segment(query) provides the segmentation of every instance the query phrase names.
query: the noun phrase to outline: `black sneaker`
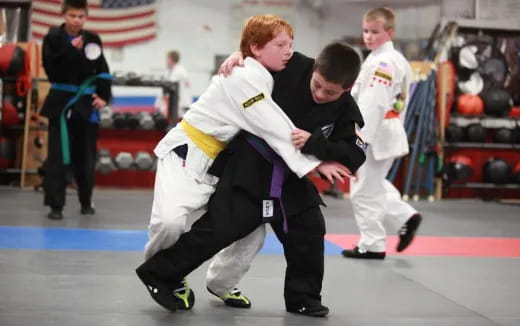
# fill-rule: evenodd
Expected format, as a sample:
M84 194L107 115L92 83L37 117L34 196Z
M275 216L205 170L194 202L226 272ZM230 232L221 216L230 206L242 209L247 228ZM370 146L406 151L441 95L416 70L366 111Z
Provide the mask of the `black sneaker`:
M88 207L82 207L80 213L83 215L94 215L95 213L95 208L91 206L86 206Z
M193 290L188 286L187 281L188 280L184 279L183 280L180 284L173 292L177 302L177 307L178 309L189 310L194 307L195 300L195 296Z
M153 300L163 307L172 312L176 311L178 304L177 299L173 292L173 290L155 285L151 285L155 282L150 282L144 274L137 268L136 272L141 281L143 282L151 296Z
M357 247L357 246L350 250L347 249L342 251L342 255L347 258L368 259L378 259L383 260L386 256L386 252L374 252L368 251L364 252L360 252L359 247Z
M212 294L221 299L226 305L237 308L250 308L251 306L251 302L246 296L242 295L240 290L237 288L235 288L225 295L224 296L220 296L214 292L208 287L207 286L207 290Z
M55 220L59 220L63 219L63 214L61 209L53 209L48 213L47 217L50 219Z
M288 307L285 309L289 312L308 316L317 317L325 317L329 312L329 308L321 304L313 304L311 305L305 305L292 307Z
M422 220L422 216L418 213L410 217L404 225L400 228L399 233L400 240L397 247L397 252L401 252L407 248L410 245L414 238L417 230L420 225Z

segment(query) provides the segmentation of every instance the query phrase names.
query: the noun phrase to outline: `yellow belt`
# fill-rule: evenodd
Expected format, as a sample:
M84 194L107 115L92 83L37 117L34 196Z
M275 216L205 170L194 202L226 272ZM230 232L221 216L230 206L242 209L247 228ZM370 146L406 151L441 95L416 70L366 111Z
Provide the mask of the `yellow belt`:
M219 153L219 152L223 150L226 145L226 143L220 141L211 136L204 133L190 124L186 120L182 120L181 125L190 139L194 144L198 147L210 158L215 159Z

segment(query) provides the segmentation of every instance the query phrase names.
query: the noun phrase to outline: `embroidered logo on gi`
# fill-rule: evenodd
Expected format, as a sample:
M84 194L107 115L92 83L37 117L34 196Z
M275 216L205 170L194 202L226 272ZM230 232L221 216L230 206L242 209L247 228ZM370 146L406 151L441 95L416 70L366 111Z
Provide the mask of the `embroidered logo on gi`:
M258 102L264 99L265 97L266 96L262 93L261 93L257 95L251 98L250 98L242 103L243 108L246 109L251 106L257 102Z
M99 58L102 52L101 48L98 44L94 43L89 43L85 45L84 50L85 56L90 60L95 60Z
M263 217L273 217L274 211L273 200L263 200L262 211L263 209Z
M321 126L321 130L325 138L328 138L330 136L334 129L334 123L328 125L326 125L322 127Z

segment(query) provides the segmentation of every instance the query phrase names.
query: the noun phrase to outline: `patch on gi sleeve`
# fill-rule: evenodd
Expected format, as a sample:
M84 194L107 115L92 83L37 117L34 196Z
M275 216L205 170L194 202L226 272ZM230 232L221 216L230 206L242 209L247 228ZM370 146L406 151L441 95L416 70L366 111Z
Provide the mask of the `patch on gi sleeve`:
M333 123L331 124L326 125L322 127L321 126L322 135L323 133L324 137L328 139L329 137L332 133L334 129L335 124Z
M265 97L264 93L261 93L255 96L250 98L242 103L243 108L246 109L251 106L257 102L261 101L261 100L265 99Z
M355 142L357 146L361 148L364 151L362 152L366 152L367 145L361 138L357 137L356 138L356 142Z
M391 86L392 82L393 71L393 67L388 63L381 61L376 68L376 69L372 78L372 81L381 83L385 85Z
M355 125L355 132L357 136L357 137L361 139L361 141L365 142L364 139L364 138L361 131L361 127L356 123L354 123Z
M356 140L355 142L357 146L361 148L365 153L366 151L367 146L366 142L365 142L361 132L361 129L357 123L355 123Z

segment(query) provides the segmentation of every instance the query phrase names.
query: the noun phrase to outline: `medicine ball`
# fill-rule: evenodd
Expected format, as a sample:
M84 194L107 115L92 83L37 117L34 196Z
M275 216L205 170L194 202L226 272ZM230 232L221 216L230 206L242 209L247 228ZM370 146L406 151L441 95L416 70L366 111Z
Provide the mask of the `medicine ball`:
M457 125L453 124L449 124L449 125L446 129L446 140L450 142L459 142L463 140L464 136L464 129L461 127Z
M497 117L503 117L508 115L511 109L512 105L512 99L510 94L506 90L499 88L490 88L482 92L480 95L482 97L484 104L484 112L489 115Z
M511 144L515 142L516 134L514 129L504 128L499 128L495 130L495 131L493 139L493 142L498 143L500 143Z
M446 166L445 170L449 180L453 181L456 180L465 180L471 177L473 173L473 167L472 169L473 164L472 160L468 156L462 155L453 155L448 159L448 163Z
M24 72L25 64L25 51L20 47L12 43L1 45L0 50L0 76L16 76Z
M467 126L465 132L466 130L466 140L470 142L486 142L487 134L487 130L479 123L474 123Z
M13 103L9 101L4 99L2 104L2 118L1 123L4 125L16 125L22 122L19 115L17 109Z
M507 63L504 57L500 55L499 57L493 57L486 60L482 65L480 70L485 77L492 80L496 85L503 85L507 75L508 68Z
M507 162L502 159L498 158L491 158L484 164L482 172L483 177L483 181L486 182L501 184L508 183L509 179L511 178L512 172L511 166Z
M484 110L484 103L481 98L477 95L467 94L461 94L457 99L457 112L464 115L481 115Z
M515 168L513 170L513 182L520 184L520 160L515 166Z
M0 169L4 169L13 167L16 154L16 151L14 142L9 139L10 138L4 137L0 137Z

